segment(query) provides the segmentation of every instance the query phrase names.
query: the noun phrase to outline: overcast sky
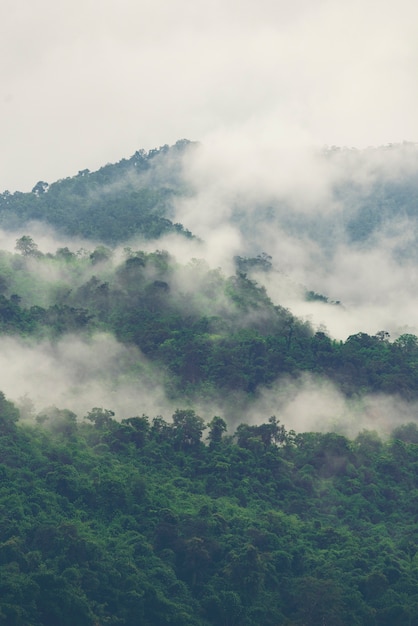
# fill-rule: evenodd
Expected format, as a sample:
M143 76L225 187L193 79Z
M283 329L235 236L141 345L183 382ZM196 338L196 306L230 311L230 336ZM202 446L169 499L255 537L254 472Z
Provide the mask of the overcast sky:
M149 149L184 138L210 143L224 133L269 142L297 144L365 146L418 140L418 37L418 4L412 0L353 0L349 2L314 0L127 0L1 0L0 11L0 190L29 190L39 179L50 181L73 174L86 167L93 169L131 155L139 148Z

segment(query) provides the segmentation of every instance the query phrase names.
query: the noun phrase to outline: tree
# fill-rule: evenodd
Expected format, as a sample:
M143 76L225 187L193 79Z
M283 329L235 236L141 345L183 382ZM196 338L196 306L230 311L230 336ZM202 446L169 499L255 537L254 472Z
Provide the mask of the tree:
M59 409L54 406L52 406L45 409L36 417L36 421L41 424L43 424L52 432L56 434L61 434L68 437L75 434L77 426L76 414L68 409Z
M122 420L122 425L127 425L129 428L129 440L134 443L136 447L142 447L147 439L149 435L150 427L149 421L147 416L143 415L140 417L133 417Z
M299 579L295 589L296 595L296 603L298 607L297 614L300 620L296 623L306 626L342 626L347 623L344 618L344 614L346 610L344 606L342 588L337 581L331 579L325 580L309 576Z
M31 237L27 235L23 235L20 239L16 240L16 244L15 249L20 253L25 256L39 256L40 254L37 245Z
M76 259L76 254L71 251L68 247L61 247L56 250L56 257L57 259L61 259L67 262L71 261Z
M38 196L41 194L45 193L49 186L47 182L43 181L38 181L38 183L33 187L32 192L33 193Z
M150 432L152 438L159 443L165 442L169 440L171 436L172 429L172 425L165 421L162 416L158 416L152 419L152 426Z
M90 258L93 264L93 265L110 260L112 256L112 252L107 246L100 245L90 254Z
M175 445L180 449L186 449L195 447L200 443L203 431L206 427L202 418L196 414L194 410L189 409L183 410L177 409L173 415L173 428Z
M269 417L268 424L255 425L251 426L247 424L241 424L237 427L235 435L239 446L254 450L261 448L266 449L273 445L283 444L286 440L286 431L283 425L281 425L275 416Z
M214 416L212 420L208 423L209 430L208 439L210 442L210 447L214 447L220 443L224 434L227 430L227 426L225 420L218 416Z
M0 434L2 434L13 431L15 429L15 425L19 418L19 412L12 402L8 401L5 396L3 392L0 391Z
M200 580L205 570L208 566L210 564L211 558L204 541L201 537L193 536L185 541L182 547L182 567L184 575L187 577L193 586Z
M392 431L391 435L393 439L397 439L404 442L409 443L418 444L418 428L415 422L409 422L409 423L397 427Z
M205 599L205 607L211 623L221 626L239 626L244 612L240 596L236 592L227 590L222 590L211 596Z
M382 441L379 435L376 431L371 431L363 429L357 436L354 441L355 447L355 452L360 455L363 462L370 463L373 457L380 453L382 449L383 445Z
M413 354L417 354L418 350L418 337L412 334L406 333L403 334L395 340L394 345L395 346L400 349L408 355Z
M95 424L95 428L101 428L104 426L108 426L110 425L115 414L113 411L101 408L95 407L84 417Z
M285 428L275 416L271 416L268 421L268 424L262 424L258 427L258 431L264 444L266 448L274 444L276 445L283 444L286 440L286 432Z

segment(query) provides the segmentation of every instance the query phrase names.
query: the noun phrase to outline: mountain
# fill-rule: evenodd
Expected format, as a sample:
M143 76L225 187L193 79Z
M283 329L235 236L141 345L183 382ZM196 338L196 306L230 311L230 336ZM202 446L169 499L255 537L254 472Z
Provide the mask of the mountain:
M85 345L104 332L126 350L134 349L126 359L127 366L114 379L115 394L121 379L141 380L146 371L170 402L184 401L201 404L203 397L223 406L233 399L229 409L234 415L267 391L273 400L281 380L303 381L305 374L331 382L344 400L376 393L397 394L408 402L418 398L417 337L407 328L392 339L382 327L371 333L358 329L343 340L330 337L325 328L293 313L284 295L290 284L307 311L317 311L330 317L350 314L346 304L313 289L284 281L279 262L266 253L229 256L227 271L193 255L205 252L205 242L172 220L179 205L196 202L199 208L199 190L188 174L201 147L183 140L173 146L136 154L130 159L48 185L40 182L30 194L1 195L0 217L5 227L29 225L36 219L42 224L55 224L62 233L101 237L102 243L78 250L63 246L44 254L29 234L16 239L16 252L0 252L0 328L4 338L28 337L43 350L46 341L63 342L72 333ZM347 217L344 235L335 236L341 211L318 211L310 214L311 219L302 219L297 210L281 212L279 203L265 207L270 219L261 212L248 211L238 220L239 206L246 208L244 200L237 197L230 218L244 236L243 250L252 248L259 238L256 222L279 234L287 246L297 230L300 245L309 251L309 239L324 249L324 255L334 256L343 245L345 258L372 244L378 229L395 221L404 213L415 219L412 187L417 155L414 144L363 152L331 149L320 154L320 160L331 168L331 205L339 197ZM373 208L374 224L367 233L363 227L364 213L359 206L367 201ZM381 215L383 193L392 198L391 210ZM129 233L131 246L117 247ZM19 395L34 394L24 383ZM174 245L175 253L156 246ZM400 271L405 260L395 255ZM333 239L334 253L325 242ZM49 394L47 402L59 402ZM5 393L14 388L11 380ZM180 250L186 261L177 258ZM357 187L347 183L357 179ZM228 259L228 247L222 253Z
M30 193L1 194L0 317L0 622L12 626L132 626L138 623L145 626L316 626L320 624L371 626L412 626L418 622L416 505L418 501L417 464L418 337L414 331L417 150L413 144L360 151L329 149L312 158L308 179L268 189L241 175L227 185L224 163L209 164L200 145L182 141L108 166L49 184L40 180ZM321 320L341 320L345 315L357 329L342 338L329 332ZM273 163L267 179L275 181L278 165ZM393 336L381 322L388 319L394 328Z
M147 152L139 150L131 157L114 164L109 164L94 172L83 170L76 175L49 184L40 180L29 193L16 192L11 194L6 191L0 195L0 226L9 229L17 229L35 220L54 227L57 231L70 236L79 236L109 244L123 242L136 235L140 235L146 238L157 238L165 233L178 232L191 236L180 224L172 224L172 201L178 195L185 192L181 176L181 156L193 145L183 139L171 147L167 146Z

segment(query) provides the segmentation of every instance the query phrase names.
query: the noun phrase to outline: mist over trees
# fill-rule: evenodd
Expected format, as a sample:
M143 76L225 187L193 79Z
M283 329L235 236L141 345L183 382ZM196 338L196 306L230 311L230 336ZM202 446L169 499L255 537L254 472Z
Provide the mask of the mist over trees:
M111 244L125 241L133 235L142 235L147 238L157 238L163 234L178 231L186 236L191 236L181 225L172 223L172 199L184 190L181 175L181 155L190 145L186 140L177 142L173 147L166 146L147 152L139 150L130 159L123 159L117 164L108 164L96 172L81 169L76 176L66 178L50 184L40 181L34 186L31 193L16 192L12 194L6 191L0 195L0 226L9 229L16 229L29 222L40 221L52 226L58 231L71 236L77 235Z
M111 249L99 245L92 251L73 252L68 249L58 249L55 254L43 254L30 236L22 236L16 243L17 254L0 253L0 265L3 271L3 292L0 296L0 328L4 334L56 340L70 333L87 337L100 332L110 333L122 344L136 347L150 362L166 373L167 392L179 399L193 400L203 389L205 394L241 392L253 396L260 387L267 387L283 376L297 377L305 372L328 378L346 396L374 393L395 393L407 400L418 399L418 338L407 332L392 341L387 331L379 331L373 336L360 332L342 341L332 339L323 331L315 331L309 323L299 320L287 309L273 303L264 288L242 271L245 266L259 266L259 259L239 258L235 275L226 277L220 269L210 269L205 263L194 260L183 266L166 251L146 252L126 248L120 261L114 260ZM317 294L313 297L332 307L325 297ZM306 292L306 300L313 299L312 292Z
M30 194L4 192L0 197L0 224L5 245L0 252L0 362L4 371L0 397L0 620L9 626L100 624L270 626L415 624L418 620L416 502L418 351L414 322L366 330L361 327L341 339L309 314L300 315L290 308L288 293L297 294L298 306L325 316L349 315L351 303L319 287L348 281L302 283L287 270L293 259L298 268L318 258L317 272L338 270L342 251L353 261L390 240L385 250L399 275L415 268L416 182L417 151L414 143L366 151L326 149L312 161L327 180L305 195L281 185L257 196L246 179L212 188L210 203L202 185L219 171L200 173L205 160L198 144L182 141L101 168L52 183L39 180ZM42 226L55 227L60 243L38 239ZM275 237L283 249L273 247Z

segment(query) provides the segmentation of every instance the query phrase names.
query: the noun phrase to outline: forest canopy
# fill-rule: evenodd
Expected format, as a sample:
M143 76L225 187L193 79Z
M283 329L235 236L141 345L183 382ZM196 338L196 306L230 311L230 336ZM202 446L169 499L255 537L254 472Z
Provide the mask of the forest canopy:
M348 175L364 162L364 155L325 149L322 160L350 165L347 176L334 180L331 196L338 210L305 212L291 208L288 198L249 199L228 189L230 206L215 191L211 203L203 202L198 182L185 170L198 146L186 140L148 152L138 151L131 158L49 184L41 179L28 194L3 192L0 197L0 225L7 245L0 252L0 490L0 622L12 626L131 626L138 623L145 626L319 626L412 626L418 622L417 448L418 340L414 325L377 326L372 333L360 326L342 338L331 334L311 313L349 315L351 303L321 289L321 281L298 282L302 265L316 259L318 275L337 269L347 257L356 281L369 251L385 269L414 274L415 185L410 168L384 180L369 169L370 182L351 186ZM399 228L389 248L372 248L395 222ZM58 244L45 252L42 228L55 227ZM404 241L398 232L406 223L414 236ZM281 243L278 260L270 252L273 239ZM285 271L292 261L301 264L294 276ZM288 302L309 313L298 315ZM195 201L199 219L190 212Z
M79 421L71 411L51 409L38 417L36 425L18 421L18 411L2 394L0 400L1 501L0 584L0 617L7 625L134 624L164 625L257 624L316 625L320 623L370 625L414 624L418 618L417 567L418 542L415 505L418 428L412 423L396 429L385 443L374 431L362 431L353 441L334 433L296 433L288 430L274 416L256 425L241 424L229 434L226 422L216 415L208 424L191 409L177 409L170 420L140 415L119 421L111 410L95 407Z

